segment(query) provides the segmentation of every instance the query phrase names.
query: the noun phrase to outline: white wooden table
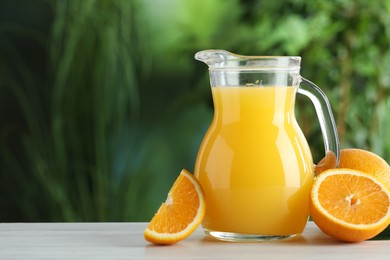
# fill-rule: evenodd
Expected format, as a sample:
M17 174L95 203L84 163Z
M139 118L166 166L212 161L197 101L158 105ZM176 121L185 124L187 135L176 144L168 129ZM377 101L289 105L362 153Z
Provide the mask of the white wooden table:
M205 236L200 227L186 240L171 246L156 246L145 241L143 237L143 231L148 223L26 223L0 224L0 260L17 259L214 259L286 259L290 260L297 259L313 259L317 260L324 259L344 259L348 260L357 259L390 259L390 241L369 241L353 244L339 242L322 233L313 223L309 222L302 236L293 239L281 241L253 243L232 243L215 241Z

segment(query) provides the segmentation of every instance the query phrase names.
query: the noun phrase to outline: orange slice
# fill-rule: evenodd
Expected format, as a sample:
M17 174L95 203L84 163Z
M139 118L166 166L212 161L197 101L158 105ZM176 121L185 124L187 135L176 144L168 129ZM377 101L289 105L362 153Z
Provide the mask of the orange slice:
M205 212L205 202L202 189L196 178L187 171L183 169L170 190L166 201L162 204L144 232L144 236L147 241L158 244L172 244L177 242L186 238L199 226L203 219Z
M319 175L313 185L311 193L310 208L310 213L313 220L322 231L339 240L347 242L357 242L372 238L384 230L390 223L390 190L380 181L368 174L359 171L343 168L345 169L334 169L328 170Z
M356 170L364 172L373 176L386 185L390 190L390 167L384 159L377 155L371 152L365 150L352 148L342 149L340 152L340 157L339 168L347 168ZM318 163L316 169L316 173L321 174L325 170L330 168L334 168L331 162L336 160L334 158L330 160L326 157Z

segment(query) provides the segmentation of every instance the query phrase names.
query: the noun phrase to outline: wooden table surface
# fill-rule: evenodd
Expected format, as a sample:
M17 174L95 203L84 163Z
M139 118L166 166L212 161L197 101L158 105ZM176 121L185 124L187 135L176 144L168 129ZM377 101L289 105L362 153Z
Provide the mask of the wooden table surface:
M317 260L324 259L345 259L349 260L356 259L390 259L390 241L367 241L353 244L339 242L322 233L313 223L309 222L302 236L288 240L268 242L244 243L219 242L205 236L200 227L187 239L171 246L158 246L146 242L143 237L143 231L148 223L24 223L0 224L0 260L17 259L214 259L286 259L290 260L297 259L313 259Z

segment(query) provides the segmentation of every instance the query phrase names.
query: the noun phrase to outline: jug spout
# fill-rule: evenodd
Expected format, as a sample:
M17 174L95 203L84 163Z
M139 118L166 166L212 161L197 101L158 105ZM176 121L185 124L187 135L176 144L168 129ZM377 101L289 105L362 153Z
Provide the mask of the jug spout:
M223 50L206 50L198 52L195 55L195 59L202 62L206 63L209 67L213 67L217 65L223 66L224 63L229 60L236 59L238 58L238 55L236 55L227 51Z

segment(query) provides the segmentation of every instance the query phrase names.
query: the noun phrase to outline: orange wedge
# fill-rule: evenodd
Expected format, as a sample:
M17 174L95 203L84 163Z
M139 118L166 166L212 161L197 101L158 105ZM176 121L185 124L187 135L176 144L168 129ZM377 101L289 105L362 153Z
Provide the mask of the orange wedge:
M341 168L328 170L319 175L313 185L311 194L310 207L310 213L313 220L322 231L339 240L347 242L357 242L372 238L384 230L390 223L390 191L386 186L371 175L358 171L350 169Z
M199 226L203 219L205 212L205 202L202 189L196 178L187 171L183 169L170 190L166 201L162 204L144 232L144 237L147 241L158 244L173 244L188 237Z

